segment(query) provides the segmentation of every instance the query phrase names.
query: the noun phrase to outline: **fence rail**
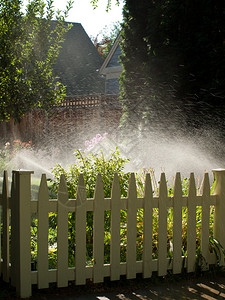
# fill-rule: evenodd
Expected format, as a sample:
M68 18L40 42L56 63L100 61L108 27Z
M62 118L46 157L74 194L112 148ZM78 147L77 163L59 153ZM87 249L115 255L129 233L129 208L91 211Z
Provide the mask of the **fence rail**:
M32 284L37 284L39 288L48 288L49 283L56 282L59 287L66 287L69 281L74 280L76 285L85 284L87 279L91 278L94 283L103 282L104 277L109 277L113 280L119 280L121 275L126 275L127 279L135 278L137 273L142 273L144 278L150 278L153 271L157 271L159 276L164 276L170 268L175 275L181 273L183 262L188 272L193 272L195 268L196 256L196 207L201 206L202 213L201 222L201 252L205 260L205 269L216 262L215 255L209 252L209 236L210 206L215 206L214 229L214 236L225 249L225 222L224 218L225 208L225 170L214 170L216 181L213 195L210 194L209 174L204 174L203 191L202 195L197 195L196 191L194 174L191 174L188 196L182 196L182 187L180 173L176 174L173 198L168 196L165 173L161 174L158 198L153 196L150 174L147 174L145 184L145 192L142 198L137 197L136 185L134 173L130 178L127 198L121 198L119 179L115 173L110 199L105 199L102 180L100 173L97 178L94 199L86 199L86 189L82 175L80 174L76 199L68 199L66 181L62 174L57 199L49 199L46 175L42 175L38 196L38 200L31 201L31 171L12 171L11 196L9 192L8 173L4 172L2 195L0 193L0 204L2 208L2 229L3 227L0 270L3 275L3 280L7 282L11 279L11 284L16 287L17 293L24 298L32 295ZM49 270L48 253L49 212L57 212L57 269ZM75 267L68 268L68 212L75 212ZM86 256L86 223L87 211L93 211L93 265L88 266ZM37 240L37 271L31 271L31 239L30 224L31 216L34 212L37 216L38 223ZM111 211L111 218L110 263L104 265L104 213L107 209ZM120 233L121 225L120 216L121 210L127 210L127 220L126 227L127 231L126 262L120 262ZM143 247L142 260L137 262L136 255L137 229L137 209L143 209ZM173 208L173 250L172 259L168 258L167 223L167 214L168 208ZM152 243L153 237L152 217L154 208L158 208L158 259L153 259ZM187 207L188 212L187 235L187 257L182 257L182 207ZM224 261L221 256L220 264L224 266ZM9 240L11 234L11 245Z

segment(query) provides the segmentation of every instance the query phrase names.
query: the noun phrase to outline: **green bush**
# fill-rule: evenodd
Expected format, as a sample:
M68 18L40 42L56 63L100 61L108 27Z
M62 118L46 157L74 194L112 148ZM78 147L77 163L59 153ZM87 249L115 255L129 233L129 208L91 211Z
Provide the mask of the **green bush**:
M121 197L127 197L128 183L130 174L124 172L125 164L129 162L129 159L121 158L118 148L107 156L101 150L99 155L95 154L87 154L83 153L79 150L75 151L75 164L70 165L68 169L63 168L61 165L57 165L53 168L54 180L51 180L50 193L56 196L58 191L61 173L65 175L68 191L69 199L75 199L78 185L79 174L83 173L86 189L87 198L93 198L96 184L97 175L101 172L104 189L104 194L105 198L111 198L111 190L114 174L117 173L119 177L120 183ZM68 237L69 249L69 265L74 266L75 244L75 213L69 213L69 230ZM90 264L93 260L93 212L87 212L87 235L86 239L87 247L87 260ZM109 262L110 256L110 211L105 211L105 262ZM55 214L51 214L51 227L56 227L56 219ZM121 217L121 222L125 224L125 219L126 215L122 212ZM57 241L53 239L53 243Z
M98 173L101 173L104 186L104 190L105 198L110 198L111 194L111 186L113 181L114 173L118 173L120 181L121 197L127 197L128 185L130 174L124 172L125 164L130 161L121 157L117 148L115 152L111 152L109 156L104 156L102 150L99 155L89 154L84 154L77 150L75 153L75 164L71 165L66 169L60 165L56 165L53 170L54 177L49 188L52 195L57 196L61 174L65 174L69 196L70 200L76 198L76 193L78 184L79 174L83 174L86 186L87 198L93 198L94 194L95 186ZM49 213L49 244L51 248L49 252L49 266L52 268L57 265L57 249L55 250L57 239L57 213ZM143 197L144 193L144 186L146 174L150 172L153 188L153 195L158 197L159 187L155 177L154 170L151 169L147 170L142 170L136 174L137 191L138 197ZM86 238L87 250L87 264L91 265L93 262L93 212L87 212L86 230L87 232ZM69 267L74 266L75 246L75 213L69 213L69 218L68 222L69 230L68 236L69 250ZM126 261L127 231L127 210L121 210L121 216L120 237L121 241L120 246L121 262ZM137 242L136 246L137 256L137 260L141 260L143 251L143 209L137 209ZM105 239L104 237L105 252L104 263L110 263L110 244L111 240L110 211L105 211ZM152 247L153 259L158 258L158 218L159 212L157 207L153 211L153 224ZM167 215L167 233L168 257L172 257L173 231L173 208L169 208ZM185 257L187 253L187 207L182 207L182 252ZM199 252L201 241L201 207L196 207L196 251ZM184 197L188 195L189 178L182 179L182 189ZM212 229L213 225L214 206L212 207L210 213L210 238L212 241L213 235ZM174 185L168 185L168 196L173 196L174 192ZM35 255L36 250L35 242L32 247Z
M65 175L68 189L69 198L73 199L76 198L77 187L78 185L79 174L83 174L86 187L87 198L93 198L97 176L100 172L101 173L104 186L104 193L106 198L111 196L111 187L113 179L115 173L119 173L118 174L120 180L121 196L126 198L128 186L129 173L125 173L124 170L125 164L129 162L129 159L122 158L118 149L115 150L117 151L111 152L109 156L104 155L102 150L99 155L95 154L89 154L87 155L79 150L76 150L74 154L75 156L75 164L69 166L68 170L64 168L59 164L54 167L52 172L54 175L54 180L50 180L52 184L50 188L51 193L57 195L61 173Z
M13 159L18 151L25 149L30 150L31 150L33 146L31 141L27 142L22 142L21 140L17 139L18 140L14 140L12 143L8 142L5 143L3 148L0 149L0 176L2 176L3 172L9 168L9 167L13 167L16 168L16 166L11 164Z

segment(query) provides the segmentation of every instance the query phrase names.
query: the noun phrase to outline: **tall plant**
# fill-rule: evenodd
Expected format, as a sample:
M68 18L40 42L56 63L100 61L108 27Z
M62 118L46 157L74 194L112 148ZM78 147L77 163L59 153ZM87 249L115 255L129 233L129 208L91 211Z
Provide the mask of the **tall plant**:
M23 2L20 0L10 1L12 0L2 0L0 4L0 121L6 120L12 117L18 121L26 112L35 107L39 107L47 110L50 107L56 102L63 99L65 95L65 87L59 82L55 74L53 74L53 66L59 53L64 34L69 30L70 25L65 25L64 21L72 7L72 0L68 1L66 8L64 12L57 11L55 16L53 4L53 0L29 0L26 8L26 12L23 14ZM55 18L57 22L51 21Z
M125 164L129 162L130 159L122 158L118 149L114 150L107 157L102 151L98 154L88 154L83 153L79 150L75 151L75 164L70 165L68 169L64 168L60 165L57 165L53 168L54 180L51 180L50 191L53 195L56 195L58 191L61 173L65 175L67 184L69 198L75 199L78 185L79 174L83 173L86 189L87 198L93 198L95 189L96 181L98 173L101 173L104 187L104 196L109 198L111 195L111 190L114 174L118 173L120 183L121 197L127 197L128 181L130 174L124 172ZM75 217L74 213L69 213L69 262L72 266L74 264L75 244ZM91 262L93 255L93 212L87 212L87 260ZM105 262L109 262L110 252L110 212L105 210ZM51 227L56 228L56 215L51 213L50 222ZM122 214L121 222L125 222L126 215Z
M111 187L113 179L115 173L119 173L118 174L120 180L121 196L125 197L127 194L129 173L124 173L125 164L129 162L130 159L122 158L118 149L112 152L106 157L102 150L99 154L88 154L83 153L79 150L74 151L75 160L75 164L69 166L69 168L67 169L58 164L53 168L52 172L54 175L54 180L50 181L52 182L50 189L52 193L57 194L61 174L65 175L67 184L68 192L70 198L75 198L78 185L79 174L83 174L86 187L87 198L93 198L94 195L95 185L98 173L101 173L104 186L104 192L106 198L111 196Z
M224 66L225 60L224 52L225 48L224 39L225 35L224 24L224 18L225 2L208 0L206 5L205 1L179 1L175 0L167 1L139 0L141 1L126 0L123 11L122 37L121 46L123 54L121 59L124 70L121 80L122 85L121 96L124 106L124 122L126 126L130 125L133 129L138 128L137 123L147 123L155 120L159 123L167 120L167 127L171 119L173 123L178 120L179 124L183 126L183 118L187 117L187 125L192 125L210 122L211 111L215 115L214 107L219 109L218 116L223 106L222 100L225 96L224 82L225 70ZM225 124L220 116L221 124Z

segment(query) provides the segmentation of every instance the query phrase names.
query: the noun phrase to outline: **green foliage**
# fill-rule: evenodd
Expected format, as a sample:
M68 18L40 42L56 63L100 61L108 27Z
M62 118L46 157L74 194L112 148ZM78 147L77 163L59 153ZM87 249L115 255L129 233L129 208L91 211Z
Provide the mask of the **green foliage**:
M106 10L107 12L111 9L112 1L113 0L107 0ZM98 6L98 0L91 0L90 2L92 5L95 10ZM116 5L119 5L120 4L120 0L116 0Z
M27 142L22 142L22 141L18 139L16 140L15 140L11 143L7 142L4 146L0 151L0 174L2 174L4 170L7 170L10 166L12 160L15 156L17 152L23 149L32 149L32 143L31 141Z
M126 0L123 11L124 21L122 25L122 37L121 46L123 54L121 59L124 71L121 77L122 90L121 97L126 115L125 126L133 122L137 128L137 123L168 120L178 120L182 126L185 115L190 125L194 123L202 125L203 121L208 122L211 111L216 112L211 107L216 107L222 117L221 109L225 95L224 83L225 71L224 65L225 37L224 21L225 1L206 1L183 1L174 0L152 1L140 1ZM172 112L176 113L176 117L173 118Z
M111 187L113 179L115 173L119 173L118 174L120 180L121 196L125 198L127 194L129 173L124 173L125 164L129 162L129 159L122 158L117 148L116 151L110 153L109 157L105 157L103 152L101 151L99 155L95 154L90 154L86 155L79 150L76 150L74 154L75 156L75 165L70 165L68 171L60 165L56 165L53 169L54 179L50 188L51 192L57 194L61 174L65 174L69 196L71 198L75 198L78 184L79 174L83 174L86 187L87 198L93 198L94 194L96 180L99 173L101 173L104 186L104 192L106 198L111 196Z
M110 197L111 193L111 186L114 173L117 172L120 178L121 197L127 197L129 173L124 173L124 166L129 160L120 157L118 149L106 157L101 151L99 155L88 154L83 154L78 149L75 153L76 162L67 170L58 165L52 170L55 177L49 188L53 194L57 194L61 173L65 174L70 198L75 198L76 194L79 174L83 173L85 180L88 198L93 198L97 174L102 173L105 197ZM57 264L57 214L49 213L49 264L50 268L55 268ZM86 249L87 265L93 265L93 211L87 212L86 231ZM154 170L150 169L136 173L137 193L140 198L144 196L144 186L146 174L150 172L153 189L153 195L158 197L159 188L155 177ZM199 205L196 209L196 252L197 256L196 269L197 270L204 265L205 259L201 253L201 227L202 209ZM75 212L68 213L68 224L69 230L68 234L69 252L69 259L68 263L70 267L74 266L75 248ZM136 260L142 260L143 250L143 236L144 232L143 215L143 209L137 209L137 216L136 247ZM121 210L120 233L120 258L121 262L126 262L127 234L127 210ZM210 210L210 222L209 227L210 251L215 253L219 264L222 255L224 255L224 251L220 244L213 237L214 207L212 206ZM110 221L111 215L110 211L105 211L104 263L110 263L110 258L111 226ZM158 226L159 208L153 208L152 235L152 251L153 259L158 259ZM167 212L167 256L172 259L173 245L173 226L174 222L173 215L173 208L169 208ZM187 234L188 212L187 207L182 207L182 256L187 257ZM37 231L36 219L33 217L31 235L32 233L32 257L35 262L37 253L36 245ZM185 177L182 181L182 188L183 196L188 196L189 179ZM168 183L168 196L173 198L174 192L174 186ZM197 187L197 192L200 193L200 188Z
M51 193L56 196L58 191L61 173L65 175L68 189L69 198L72 199L76 198L76 194L78 185L79 174L83 173L86 189L87 198L93 198L94 194L97 175L101 173L104 186L104 194L105 198L109 198L111 195L111 190L114 174L117 173L119 177L120 183L121 197L127 197L129 173L125 173L124 170L125 164L129 162L129 159L121 158L118 148L107 156L101 151L99 155L95 154L88 154L83 153L79 150L75 150L75 164L69 166L68 170L59 165L57 165L53 168L54 180L51 180L51 184L49 188ZM91 264L93 257L93 212L87 212L87 237L86 241L87 247L87 259ZM74 213L69 213L69 237L68 241L69 245L69 263L72 267L74 263L74 257L75 251L74 247L75 243L75 217ZM105 211L105 261L109 262L110 252L110 211ZM51 214L51 220L52 226L56 229L56 219L55 214Z
M2 0L0 6L0 120L6 120L12 117L16 120L20 120L24 113L33 108L38 107L47 110L54 104L62 99L65 95L65 87L58 81L56 76L53 72L53 66L59 53L64 34L69 30L70 26L65 25L64 21L68 13L72 6L72 1L70 0L64 12L59 11L55 14L53 7L53 0L30 0L27 5L25 14L22 11L22 1L18 0L13 1L7 0ZM57 22L52 21L55 16Z
M136 179L138 195L140 197L144 197L144 192L145 178L147 173L150 173L153 189L153 195L157 197L159 196L159 188L155 176L153 168L148 170L144 169L136 173ZM202 210L201 206L196 206L196 252L198 255L198 260L195 268L199 268L199 265L204 263L204 257L202 257L200 252L201 238L201 226ZM158 220L159 212L158 208L154 208L153 211L152 232L153 230L152 241L152 248L153 258L157 259L158 255ZM167 214L167 241L168 257L171 257L172 253L173 239L173 208L169 208ZM142 256L142 251L141 251L143 244L142 235L143 237L143 210L139 209L137 213L137 250L140 260ZM186 257L187 255L187 234L188 212L188 208L183 206L182 211L182 255ZM210 228L209 237L212 242L213 240L213 226L214 210L214 206L210 207L210 211L209 230ZM183 196L188 196L189 182L189 178L183 178L182 183L182 192ZM174 192L174 188L173 184L168 184L168 196L173 198ZM210 242L210 246L213 252L217 252L216 255L219 256L220 254L216 243ZM200 193L200 184L196 189L196 193ZM211 189L213 189L214 183Z
M145 180L147 174L149 173L151 177L151 181L153 190L153 195L155 196L159 196L159 183L161 182L157 182L155 175L155 170L153 169L141 169L140 171L135 173L137 189L137 193L138 197L142 197L144 196ZM189 183L189 179L184 177L181 183L182 185L182 194L185 196L189 195L188 194ZM174 195L174 187L172 184L168 184L167 182L168 196L171 197ZM198 189L199 191L199 186Z
M223 246L222 246L220 242L211 236L210 235L209 242L211 249L210 249L216 256L217 261L217 265L220 266L221 262L221 260L222 262L225 256L225 250Z
M57 265L57 249L56 247L57 239L56 214L50 213L49 216L49 228L48 237L49 235L48 242L48 247L49 245L48 253L49 265L49 269L55 269ZM33 264L33 270L36 270L37 266L37 254L38 250L37 248L38 228L38 222L37 215L33 214L31 218L31 260Z
M94 44L99 52L105 59L106 57L110 51L113 45L121 30L121 26L119 22L116 22L112 25L114 26L105 26L99 33L94 41ZM98 35L102 36L101 37L101 39L98 43Z

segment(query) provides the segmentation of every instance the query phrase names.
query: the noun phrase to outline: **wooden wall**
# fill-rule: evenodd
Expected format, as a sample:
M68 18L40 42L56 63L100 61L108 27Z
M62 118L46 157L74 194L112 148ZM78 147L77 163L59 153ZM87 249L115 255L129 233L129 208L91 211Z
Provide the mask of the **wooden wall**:
M117 130L122 113L122 110L120 106L117 97L93 96L86 96L88 97L67 98L64 103L53 108L51 110L47 115L47 113L37 109L25 115L22 119L20 123L15 124L13 119L7 122L0 122L0 138L2 143L11 142L14 140L19 139L24 142L32 141L32 143L38 146L48 143L58 144L59 143L76 143L76 141L80 140L84 141L91 138L98 133L103 134L104 132L113 133Z

